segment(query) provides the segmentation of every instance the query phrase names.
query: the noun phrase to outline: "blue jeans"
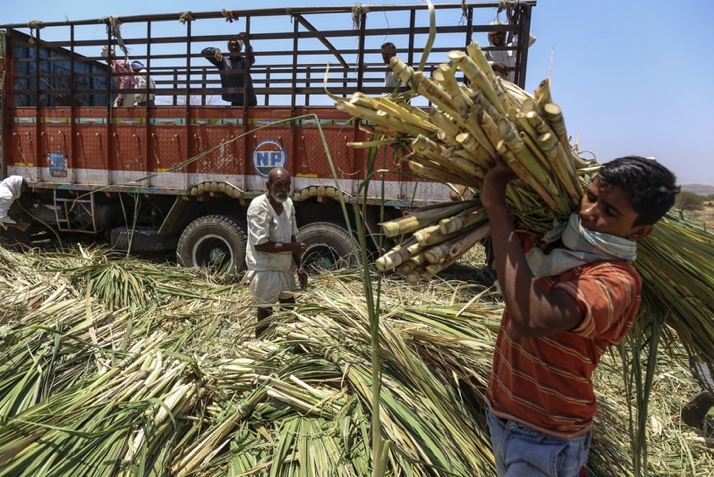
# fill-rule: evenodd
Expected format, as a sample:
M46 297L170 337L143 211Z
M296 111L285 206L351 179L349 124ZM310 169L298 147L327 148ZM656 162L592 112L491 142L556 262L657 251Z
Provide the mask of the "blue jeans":
M518 477L522 476L535 477L578 477L582 468L586 465L593 432L571 439L564 439L551 436L534 430L515 422L500 419L493 415L487 406L486 415L490 432L497 473L498 477Z

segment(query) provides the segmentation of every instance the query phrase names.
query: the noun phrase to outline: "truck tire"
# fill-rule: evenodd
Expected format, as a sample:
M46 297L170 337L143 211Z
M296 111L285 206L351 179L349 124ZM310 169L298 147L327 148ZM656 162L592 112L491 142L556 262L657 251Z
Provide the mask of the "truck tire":
M187 267L209 267L215 272L242 271L245 267L245 258L247 238L244 232L235 220L229 217L220 215L207 215L199 218L190 223L184 230L179 239L177 249L178 262Z
M154 252L174 250L177 246L178 236L174 234L162 235L158 235L158 229L149 227L135 227L133 230L124 226L111 229L110 234L110 244L113 249L132 252L136 253L141 252ZM128 249L131 243L131 250Z
M301 258L308 272L313 272L323 270L333 270L357 264L360 256L359 245L346 229L336 224L325 222L316 222L300 227L298 234L298 242L306 243L307 247Z

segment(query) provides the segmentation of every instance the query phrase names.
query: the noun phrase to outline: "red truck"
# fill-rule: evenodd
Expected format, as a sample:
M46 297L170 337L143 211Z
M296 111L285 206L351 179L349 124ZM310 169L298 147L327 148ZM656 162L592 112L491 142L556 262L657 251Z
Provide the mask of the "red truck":
M57 235L83 233L108 241L114 249L144 252L175 250L178 261L187 266L210 266L218 269L243 268L246 242L245 213L250 200L265 190L267 170L279 165L291 171L301 240L308 244L307 254L326 268L350 255L355 243L346 221L355 221L354 203L365 205L367 231L376 234L380 218L393 216L408 207L448 199L448 188L442 184L414 181L399 162L400 150L385 146L376 151L378 168L387 171L373 176L367 193L361 191L371 150L349 147L349 143L370 140L373 136L355 120L338 111L326 91L344 98L359 90L370 95L388 94L380 46L386 41L396 44L398 56L415 67L423 60L432 21L436 34L423 67L427 72L446 60L446 51L464 48L474 40L487 47L486 32L496 29L528 39L533 1L510 2L502 12L503 2L434 5L432 17L428 5L399 6L307 7L143 15L82 20L0 25L0 176L22 175L30 185L29 199L35 206L26 208L35 231L49 228ZM204 57L206 47L216 47L225 52L227 41L241 33L253 50L243 49L248 67L237 73L251 79L257 106L234 106L220 99L225 93L250 94L246 89L225 91L217 68ZM141 62L156 88L140 91L117 88L122 73L111 71L101 49L113 49L117 59ZM521 45L502 47L514 56L514 82L524 86L528 45ZM152 93L155 101L115 106L117 94ZM341 192L348 204L346 216L338 199ZM507 20L502 24L492 24L497 15Z

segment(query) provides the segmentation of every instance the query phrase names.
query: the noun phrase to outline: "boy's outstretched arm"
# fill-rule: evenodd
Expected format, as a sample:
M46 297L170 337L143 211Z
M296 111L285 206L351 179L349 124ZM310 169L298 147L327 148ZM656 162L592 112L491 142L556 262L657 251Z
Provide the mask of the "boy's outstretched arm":
M584 313L573 298L562 290L545 291L536 279L529 268L521 242L509 213L506 201L506 188L514 173L504 162L500 162L487 173L480 188L480 198L489 218L494 258L494 265L505 304L511 318L513 327L520 335L534 337L547 336L574 328L584 319Z

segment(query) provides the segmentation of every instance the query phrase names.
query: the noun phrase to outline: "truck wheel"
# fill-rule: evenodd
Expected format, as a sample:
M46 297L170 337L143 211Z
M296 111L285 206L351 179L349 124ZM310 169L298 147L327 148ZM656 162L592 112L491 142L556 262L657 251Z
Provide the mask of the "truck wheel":
M159 235L157 228L143 227L135 227L133 231L129 228L124 226L111 229L110 236L110 243L112 248L124 251L128 250L131 243L130 251L135 253L140 252L151 252L173 250L177 247L178 236L174 234L166 235Z
M308 271L333 270L357 264L360 254L358 244L348 231L342 227L331 223L323 222L317 222L300 227L297 239L308 246L302 256L303 263Z
M177 258L182 265L190 267L209 267L215 272L227 272L233 270L239 271L245 268L245 258L247 238L244 232L232 218L219 215L210 215L198 218L189 224L184 230L179 239L177 249Z

